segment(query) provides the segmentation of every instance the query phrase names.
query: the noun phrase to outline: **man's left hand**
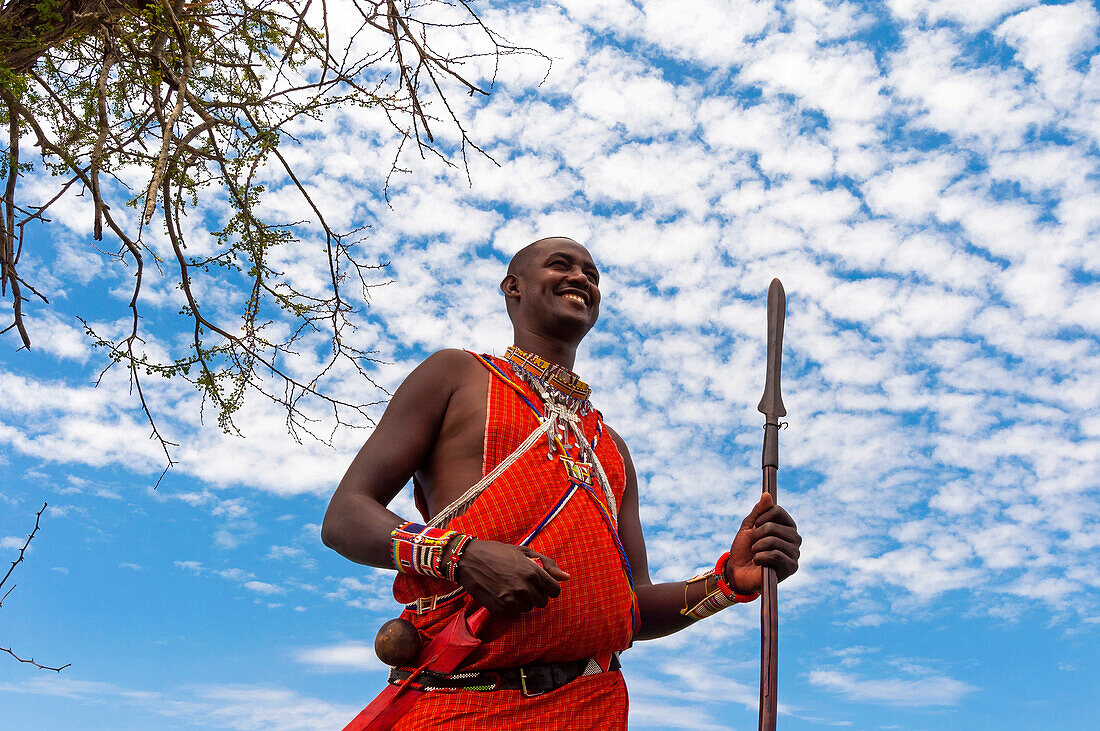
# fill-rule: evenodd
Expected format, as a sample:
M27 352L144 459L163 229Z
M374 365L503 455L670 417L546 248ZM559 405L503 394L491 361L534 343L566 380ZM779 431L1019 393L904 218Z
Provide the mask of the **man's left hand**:
M763 566L769 567L775 570L778 580L782 581L797 571L802 539L792 518L783 508L775 504L770 494L764 492L757 504L744 520L734 539L724 573L725 582L739 594L748 595L759 591L762 585Z

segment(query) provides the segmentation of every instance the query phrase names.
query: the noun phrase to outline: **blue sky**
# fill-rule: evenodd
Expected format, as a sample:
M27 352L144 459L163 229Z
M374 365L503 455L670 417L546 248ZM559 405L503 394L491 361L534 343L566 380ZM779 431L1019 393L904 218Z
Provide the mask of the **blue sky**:
M1097 716L1100 438L1100 250L1098 9L1089 2L894 0L882 3L732 1L696 4L607 1L487 6L484 17L511 40L553 56L551 72L536 58L507 57L489 100L455 98L473 136L501 165L473 157L470 175L418 157L381 200L394 139L370 109L338 112L300 129L301 144L285 148L340 228L370 224L362 258L391 262L358 319L360 346L378 351L377 381L391 390L420 359L442 346L504 352L511 335L496 286L510 253L541 235L568 235L589 246L603 272L604 309L576 364L608 421L626 438L640 472L642 516L655 578L685 579L722 552L758 490L765 292L772 276L782 278L789 297L784 382L790 427L782 433L780 495L806 537L801 571L781 588L780 702L783 729L1083 728ZM253 397L239 415L243 439L198 422L198 395L178 383L150 383L150 396L180 461L153 491L163 460L120 372L91 385L104 363L79 332L78 313L110 330L125 322L127 276L89 251L91 219L81 199L61 200L50 229L34 231L23 260L54 302L32 310L36 350L0 349L0 550L13 561L43 501L51 504L0 615L0 645L48 664L72 663L60 676L0 658L0 716L10 728L337 729L380 690L384 672L370 649L377 626L396 614L387 573L353 565L321 546L318 533L326 502L365 433L340 429L331 448L288 438L279 412ZM755 606L727 611L669 639L639 644L623 656L634 728L755 728L758 617ZM148 348L153 352L177 341L178 293L153 280ZM302 230L304 245L282 253L285 270L306 279L318 270L312 231ZM287 181L273 178L268 209L280 221L306 218ZM379 393L353 374L337 372L329 383L341 393L373 401ZM293 367L307 369L324 345L317 341ZM412 499L403 492L392 508L411 517ZM202 203L208 221L223 210L214 196Z

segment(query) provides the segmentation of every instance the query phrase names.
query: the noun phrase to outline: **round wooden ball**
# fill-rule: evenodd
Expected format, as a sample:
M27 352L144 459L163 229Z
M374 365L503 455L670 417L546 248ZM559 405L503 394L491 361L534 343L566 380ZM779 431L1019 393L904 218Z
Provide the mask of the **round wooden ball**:
M415 626L407 620L397 618L388 621L382 625L376 636L374 645L377 657L384 663L394 667L407 666L411 665L421 651L422 643L420 636Z

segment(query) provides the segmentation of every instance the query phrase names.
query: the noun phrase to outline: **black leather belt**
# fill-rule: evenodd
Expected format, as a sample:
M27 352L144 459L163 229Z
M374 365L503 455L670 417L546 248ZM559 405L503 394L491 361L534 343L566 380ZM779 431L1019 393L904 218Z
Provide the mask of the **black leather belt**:
M603 671L594 660L583 659L569 662L529 665L517 668L463 672L442 674L426 670L422 671L408 684L421 691L445 690L474 690L481 691L504 690L521 690L524 696L532 697L557 689L583 675L594 675ZM412 670L395 668L390 671L389 682L398 686L412 674ZM607 672L618 671L621 666L617 653L613 653Z

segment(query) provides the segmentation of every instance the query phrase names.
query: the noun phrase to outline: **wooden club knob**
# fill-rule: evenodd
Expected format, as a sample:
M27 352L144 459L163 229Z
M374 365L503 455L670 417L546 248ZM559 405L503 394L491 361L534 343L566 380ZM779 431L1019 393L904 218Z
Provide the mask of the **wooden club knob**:
M376 654L381 661L387 665L395 667L410 666L418 656L422 648L422 642L416 627L410 622L404 619L397 618L388 621L382 625L377 634L374 643Z

